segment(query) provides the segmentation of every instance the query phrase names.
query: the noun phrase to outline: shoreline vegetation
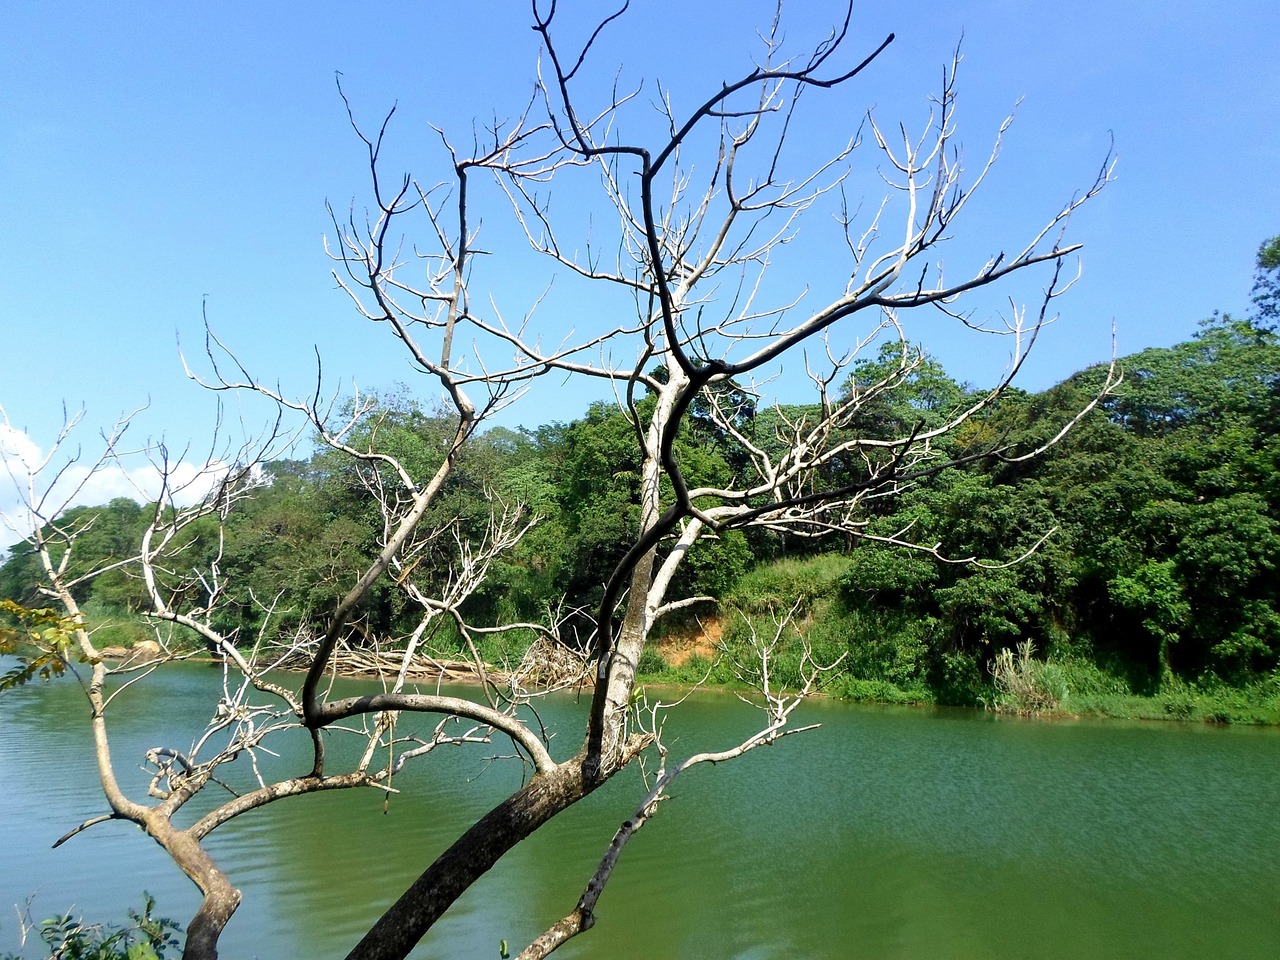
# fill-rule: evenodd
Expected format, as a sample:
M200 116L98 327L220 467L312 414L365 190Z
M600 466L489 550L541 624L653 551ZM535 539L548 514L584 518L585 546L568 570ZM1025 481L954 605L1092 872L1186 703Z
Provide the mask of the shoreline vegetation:
M1028 463L978 462L948 467L927 482L865 504L860 535L815 541L765 530L724 532L690 552L670 589L682 608L658 621L637 665L641 683L732 688L755 683L746 653L752 638L780 634L770 678L798 690L806 649L815 664L840 666L823 675L815 692L851 701L984 707L1014 714L1280 724L1280 337L1262 310L1250 320L1213 316L1192 341L1120 358L1126 380L1100 408L1042 456ZM511 630L481 630L474 649L443 619L419 648L431 658L418 681L466 682L479 662L496 676L518 672L528 688L554 686L579 669L602 589L635 523L640 477L624 453L634 428L618 410L601 403L575 422L482 433L424 525L483 541L491 496L525 511L532 524L514 550L494 562L459 612L472 624L528 624ZM216 564L237 592L220 593L216 629L272 645L306 636L378 549L381 524L350 464L321 449L305 460L273 461L223 524L192 525L188 542L168 560L174 604L199 603L177 571ZM99 647L129 648L157 640L144 585L128 566L153 509L120 498L100 507L73 507L58 523L79 532L67 572ZM1096 392L1104 370L1093 368L1036 395L1013 391L938 454L963 460L966 448L990 446L992 434L1033 445ZM850 429L888 437L943 417L974 392L927 359L892 399L872 408ZM402 393L379 398L378 442L410 456L409 469L429 476L446 421ZM412 610L390 581L375 584L352 616L352 670L385 639L410 635ZM710 424L697 420L676 450L707 484L740 469ZM38 607L42 568L33 548L19 543L0 564L0 600ZM778 417L803 418L798 407L745 413L737 429L770 437ZM427 552L413 567L427 582L449 582L448 561ZM903 540L905 530L921 550L880 548L874 539ZM200 644L171 631L171 648ZM853 378L880 376L873 361ZM554 610L555 631L535 629Z
M1105 719L1280 726L1280 676L1273 675L1241 688L1219 682L1187 682L1168 677L1153 693L1138 693L1128 688L1123 678L1109 675L1088 661L1037 657L1033 644L1025 642L1015 651L1003 650L991 666L992 682L988 694L968 703L948 703L924 685L900 686L890 681L840 674L809 696L859 703L905 706L954 706L985 709L995 713L1044 720ZM725 673L722 662L732 657L720 636L724 626L716 619L690 619L668 631L647 651L638 671L641 686L682 690L693 688L727 692L750 690L750 684ZM479 684L487 679L505 684L517 675L534 690L589 688L583 663L566 651L560 671L532 675L530 663L545 659L545 651L537 651L516 663L476 663L471 660L423 655L407 675L408 683L428 685ZM384 653L347 648L334 655L333 674L344 679L391 682L399 672L400 658L394 650ZM101 650L105 659L141 666L166 656L154 640L139 640L134 646L112 645ZM278 661L275 670L305 672L306 654L297 652ZM180 659L218 663L206 651L179 654ZM98 626L118 629L120 624L103 623Z

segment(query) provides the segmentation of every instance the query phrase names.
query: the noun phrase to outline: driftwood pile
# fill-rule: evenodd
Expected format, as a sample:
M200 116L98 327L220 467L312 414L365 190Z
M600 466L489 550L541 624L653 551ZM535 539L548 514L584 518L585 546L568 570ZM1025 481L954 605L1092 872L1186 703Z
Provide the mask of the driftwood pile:
M344 677L392 680L398 676L402 667L403 653L394 651L389 652L343 647L335 651L331 659L331 670ZM413 659L406 674L406 680L416 683L433 683L476 682L482 679L480 671L475 662L468 660L440 659L419 652ZM305 650L297 650L285 655L278 663L279 668L307 670L311 664L310 654ZM490 679L501 679L491 670L487 672Z
M540 637L529 647L517 667L509 675L512 685L524 690L550 690L577 686L586 680L589 664L583 654L545 637Z
M516 666L478 665L474 660L442 659L420 651L415 655L406 673L406 680L413 684L494 682L524 690L558 689L578 685L587 674L587 662L581 654L546 638L540 638L531 645ZM334 651L330 669L340 676L390 681L397 677L402 667L403 652L385 651L344 647ZM279 668L305 670L310 666L310 655L304 648L287 653L278 663Z

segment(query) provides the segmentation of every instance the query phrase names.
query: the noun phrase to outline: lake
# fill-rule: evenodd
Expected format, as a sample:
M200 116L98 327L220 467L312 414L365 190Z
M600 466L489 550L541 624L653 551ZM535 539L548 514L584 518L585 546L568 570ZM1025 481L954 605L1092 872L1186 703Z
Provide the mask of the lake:
M693 769L674 785L673 797L633 840L598 908L598 925L556 956L628 958L965 958L1280 958L1280 730L1115 722L1036 722L962 710L881 708L817 701L802 706L796 719L823 726L722 766ZM370 790L291 799L233 822L214 835L209 847L246 898L223 938L224 958L341 957L376 916L451 840L519 780L514 764L488 759L510 749L499 745L442 749L396 780L402 792L383 813L383 794ZM91 919L121 919L147 889L158 899L158 913L186 922L199 900L194 889L138 829L114 823L96 826L51 851L55 838L105 809L88 749L87 708L74 682L66 679L0 695L0 952L18 949L14 906L30 898L36 919L71 908ZM630 771L513 851L457 904L413 956L496 959L503 938L516 949L571 909L616 826L639 798L639 776ZM136 799L143 797L142 750L165 743L186 747L208 713L219 672L205 665L170 666L120 697L111 708L117 768ZM730 745L752 728L754 712L729 695L705 693L676 711L667 725L673 756ZM543 720L566 733L551 746L557 758L573 753L586 704L561 696L543 705Z

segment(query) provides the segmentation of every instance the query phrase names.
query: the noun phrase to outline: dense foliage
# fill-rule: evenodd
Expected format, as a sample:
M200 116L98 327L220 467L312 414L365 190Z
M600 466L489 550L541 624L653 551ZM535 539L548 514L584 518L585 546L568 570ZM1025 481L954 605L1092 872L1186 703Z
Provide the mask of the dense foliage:
M1023 562L995 568L945 564L860 547L846 580L845 602L865 616L886 618L930 637L932 684L942 689L953 683L956 657L985 663L1023 639L1064 659L1085 659L1121 679L1134 691L1155 692L1164 681L1215 678L1240 685L1273 672L1280 657L1280 590L1274 574L1280 559L1277 414L1280 395L1280 344L1274 332L1225 317L1213 319L1187 344L1144 351L1123 360L1126 382L1104 408L1042 457L1025 464L983 464L949 473L905 495L879 523L896 530L910 523L921 542L943 542L953 556L1010 562L1056 525L1054 535ZM1096 389L1100 371L1086 371L1040 395L1011 397L982 427L1016 434L1049 432Z

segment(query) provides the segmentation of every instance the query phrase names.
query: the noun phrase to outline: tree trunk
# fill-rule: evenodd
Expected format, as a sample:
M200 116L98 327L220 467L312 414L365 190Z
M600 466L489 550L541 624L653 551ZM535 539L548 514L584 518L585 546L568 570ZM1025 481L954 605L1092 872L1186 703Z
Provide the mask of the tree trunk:
M408 889L393 906L389 908L348 955L348 960L402 960L452 904L509 850L549 820L596 789L607 778L589 779L584 775L581 754L548 773L536 775L526 786L486 814L447 850Z

